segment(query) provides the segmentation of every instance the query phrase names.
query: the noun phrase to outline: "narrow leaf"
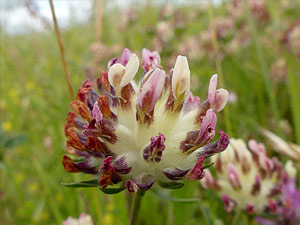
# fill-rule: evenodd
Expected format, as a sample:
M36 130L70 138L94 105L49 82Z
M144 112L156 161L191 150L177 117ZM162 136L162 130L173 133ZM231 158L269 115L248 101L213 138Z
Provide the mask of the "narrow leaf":
M158 182L158 183L162 188L169 189L178 189L184 186L184 185L183 183L173 182Z
M214 163L212 162L213 163L208 163L203 165L203 168L206 169L212 166Z
M70 183L62 183L62 185L69 187L75 188L86 187L98 187L99 185L98 180L96 179L94 180L85 181Z
M12 148L17 146L20 145L26 141L26 136L22 135L15 135L17 136L10 137L6 140L4 144L4 148Z
M106 189L99 188L103 193L108 194L116 194L124 190L126 188L124 187L120 187L116 188L104 188Z

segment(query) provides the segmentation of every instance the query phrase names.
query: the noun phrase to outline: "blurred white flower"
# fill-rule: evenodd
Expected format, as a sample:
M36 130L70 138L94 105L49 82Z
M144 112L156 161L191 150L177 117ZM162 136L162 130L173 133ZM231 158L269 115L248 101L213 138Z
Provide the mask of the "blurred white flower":
M272 207L274 195L278 194L282 175L281 166L277 160L268 158L266 154L266 150L263 144L258 143L254 140L249 141L250 152L242 139L235 139L231 138L229 146L224 152L212 157L215 162L216 174L215 179L207 169L205 177L200 181L204 188L211 188L218 191L225 206L225 209L229 212L235 208L247 210L248 213L261 212L269 207Z
M83 214L82 213L78 219L76 218L68 217L67 220L63 221L62 225L92 225L94 224L92 219L90 215Z

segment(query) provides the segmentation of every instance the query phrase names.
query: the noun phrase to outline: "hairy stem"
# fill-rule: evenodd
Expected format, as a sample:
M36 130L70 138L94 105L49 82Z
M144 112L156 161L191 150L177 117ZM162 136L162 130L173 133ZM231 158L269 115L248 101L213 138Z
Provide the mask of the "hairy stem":
M54 8L53 1L51 0L49 0L52 16L54 24L54 26L56 34L59 47L60 50L61 58L63 65L66 79L68 86L70 96L73 101L74 99L74 95L73 88L71 82L69 71L67 66L67 62L65 56L64 46L62 41L60 32L57 21Z
M138 219L138 215L141 201L142 197L141 195L137 194L136 193L133 197L131 205L130 219L129 224L131 225L135 225L139 223L137 223Z
M241 215L241 210L240 209L236 209L238 210L236 211L232 221L231 224L232 225L238 225L240 221Z

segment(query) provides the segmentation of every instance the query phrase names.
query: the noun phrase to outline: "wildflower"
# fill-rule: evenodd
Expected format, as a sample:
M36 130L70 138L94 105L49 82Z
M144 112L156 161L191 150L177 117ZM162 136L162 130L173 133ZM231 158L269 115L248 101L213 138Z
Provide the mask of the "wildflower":
M161 21L157 23L156 30L156 34L159 40L164 43L170 40L174 35L174 33L173 28L171 23L166 21Z
M281 40L282 43L286 44L291 51L296 55L299 57L300 57L300 19L299 17L295 22L291 24L287 30L285 32Z
M282 82L286 81L288 73L287 68L286 60L284 58L280 58L274 62L271 66L271 68L269 74L270 78L274 80L276 82Z
M216 38L220 39L225 38L229 34L233 32L234 26L234 20L231 18L230 17L228 18L218 17L220 18L216 18L214 22L215 30L216 34Z
M204 168L203 161L214 154L223 151L228 145L228 136L220 129L220 137L217 141L211 142L214 138L217 118L216 113L222 110L227 102L228 92L223 89L217 89L217 74L212 77L209 85L208 100L202 102L190 92L190 73L187 58L183 56L178 56L174 68L168 77L159 65L144 74L139 85L135 85L133 79L138 70L139 60L133 52L124 58L130 59L124 64L121 59L118 63L112 63L108 71L101 73L97 81L97 85L101 95L92 89L93 85L88 79L83 83L77 94L77 99L71 103L73 111L69 112L65 129L67 139L66 152L78 158L74 160L67 156L63 156L63 165L68 172L82 172L96 174L100 177L99 184L102 188L119 183L131 193L148 190L156 182L161 184L179 180L198 180L204 176Z
M90 215L81 214L79 218L77 219L70 217L67 218L67 220L63 221L62 225L92 225L94 224L92 219Z
M268 12L267 6L264 0L247 0L246 3L250 10L252 15L256 21L260 23L264 23L269 21L270 17L269 10ZM235 19L239 19L245 15L243 8L243 1L241 0L234 0L229 4L228 9L228 13Z
M160 61L161 61L159 53L156 51L151 52L147 49L144 48L142 51L142 55L144 62L143 61L142 66L145 72L147 72L152 69L160 66Z
M281 193L276 203L275 211L268 212L270 214L263 217L257 217L256 220L259 224L266 225L278 225L283 224L296 225L300 223L300 192L297 188L296 181L295 176L296 178L295 168L292 169L293 165L289 162L284 166L295 171L291 174L287 174L289 175L284 178L286 179L281 189Z
M213 159L216 160L215 167L217 171L215 179L207 169L206 176L201 181L203 188L210 188L218 191L225 206L225 209L229 212L235 208L247 210L248 213L261 212L267 208L273 202L273 198L278 192L281 180L281 166L277 160L268 158L266 154L266 150L263 144L258 143L254 140L249 140L249 147L251 151L247 149L247 147L244 141L240 139L230 139L230 143L227 149L217 156L213 156Z
M200 41L198 36L192 36L183 42L179 44L178 49L179 47L179 52L188 56L189 59L194 60L198 59L203 57L204 54L203 53L200 49L201 49L200 42L199 44Z
M268 12L267 6L264 0L253 0L249 1L249 4L248 4L251 10L251 12L254 18L258 21L263 23L269 21L270 17L269 10Z

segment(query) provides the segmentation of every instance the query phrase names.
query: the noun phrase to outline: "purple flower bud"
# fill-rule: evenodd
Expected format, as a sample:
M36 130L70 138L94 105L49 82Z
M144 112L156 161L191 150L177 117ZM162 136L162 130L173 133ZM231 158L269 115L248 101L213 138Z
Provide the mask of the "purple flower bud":
M155 181L153 177L154 176L148 175L140 175L140 176L134 179L133 182L137 185L139 189L143 190L147 190L151 188Z
M197 157L199 158L203 156L205 156L205 158L209 157L217 153L221 152L225 150L229 144L229 138L227 134L221 130L219 130L219 132L220 136L218 141L214 142L213 142L202 147L201 149L202 150L197 153Z
M269 173L271 173L273 171L274 165L273 161L264 154L260 154L259 158L258 159L260 167L265 171Z
M97 100L94 104L92 111L93 117L94 120L95 118L96 122L97 125L100 124L101 120L102 120L103 116L98 105L98 104Z
M251 139L250 141L249 139L248 145L251 151L257 155L260 155L261 153L265 154L266 152L266 150L263 144L259 143L258 144L255 140Z
M125 48L122 53L119 61L118 58L119 57L115 57L110 60L108 64L108 69L115 64L118 63L123 64L121 65L126 66L129 60L132 55L132 52L127 48Z
M149 113L150 112L154 109L155 104L161 95L164 86L165 78L165 73L164 71L157 68L153 72L141 88L137 101L137 106L145 112Z
M144 48L142 51L142 56L144 63L143 61L142 66L145 72L151 71L150 70L160 66L160 63L161 61L159 53L156 51L154 51L152 52L147 49Z
M113 159L113 157L112 156L108 156L108 157L104 159L103 164L100 168L100 172L104 173L103 172L111 171L115 171L112 163Z
M192 92L190 92L185 100L183 104L183 109L182 109L184 113L186 113L198 108L200 105L200 98L197 96L193 96Z
M215 181L210 171L208 169L205 171L205 175L201 181L201 183L203 187L208 189L209 188L213 189L215 185Z
M255 178L255 182L252 187L251 194L255 196L256 195L260 192L261 186L261 180L260 176L257 175Z
M130 180L127 180L125 186L128 190L130 194L131 193L136 193L138 191L138 187L135 183Z
M236 190L240 190L241 189L241 185L239 177L238 171L234 164L230 163L227 166L227 176L228 180L233 188Z
M228 100L228 91L224 89L219 89L217 90L216 90L215 94L215 98L213 104L212 103L212 108L213 108L215 112L219 112L220 111L224 108Z
M183 179L186 174L187 174L189 170L184 170L177 168L170 168L163 171L163 172L166 177L171 180L179 180Z
M129 167L126 161L126 156L124 156L120 158L116 160L115 159L114 166L115 171L121 174L127 174L131 171L132 167Z
M151 142L150 145L145 148L143 154L145 161L150 162L159 162L161 161L162 153L165 148L165 137L163 134L159 133L159 135L151 138Z
M221 196L221 200L223 201L225 208L226 212L230 213L235 205L236 205L236 202L227 195L226 196L225 194Z
M125 48L122 53L121 58L120 56L120 60L119 64L120 63L124 66L126 66L132 54L130 50L127 48Z
M203 170L204 169L203 166L203 162L205 158L203 157L201 157L197 162L195 166L190 170L189 171L186 175L185 178L188 180L194 180L192 181L202 179L204 177L205 173Z
M247 204L246 209L247 213L250 214L254 214L255 212L255 208L253 204Z
M201 124L199 138L199 143L202 143L199 145L203 145L209 142L214 138L215 134L215 130L217 119L215 112L211 109L209 109L206 114Z
M117 183L123 179L116 173L116 172L113 166L113 158L112 156L108 156L108 157L104 159L103 164L100 168L101 176L98 182L100 186L104 189L109 185L112 185L113 183Z
M113 65L117 63L118 61L118 57L113 57L115 58L110 59L107 66L108 69Z

